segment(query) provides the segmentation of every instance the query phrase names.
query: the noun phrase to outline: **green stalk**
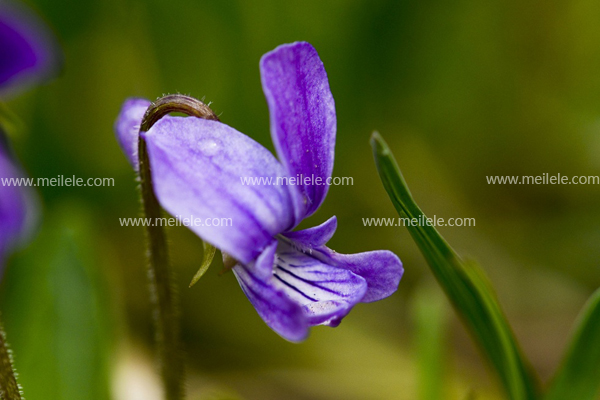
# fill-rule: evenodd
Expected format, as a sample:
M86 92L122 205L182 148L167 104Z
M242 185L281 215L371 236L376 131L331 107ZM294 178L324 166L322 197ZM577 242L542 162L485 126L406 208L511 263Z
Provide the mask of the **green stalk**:
M163 227L155 223L146 226L148 244L149 272L151 296L155 325L155 337L157 345L158 362L166 400L179 400L184 398L184 388L183 384L185 377L184 363L180 340L180 324L176 293L174 289L172 272L170 267L166 237ZM219 120L210 108L200 101L184 95L169 95L159 99L149 107L145 114L141 125L138 145L139 159L139 173L141 185L141 198L145 217L154 222L161 217L161 207L155 195L152 182L151 167L148 156L146 142L140 133L148 131L158 120L172 112L178 112L204 119Z
M12 355L6 342L5 333L1 324L0 325L0 399L5 400L21 400L21 394L12 365Z

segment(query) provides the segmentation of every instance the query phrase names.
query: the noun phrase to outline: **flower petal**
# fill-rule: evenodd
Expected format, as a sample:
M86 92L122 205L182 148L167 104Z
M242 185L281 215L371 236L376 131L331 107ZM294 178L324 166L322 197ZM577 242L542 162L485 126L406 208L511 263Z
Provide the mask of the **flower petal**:
M295 222L293 203L287 186L243 185L241 177L281 177L286 175L281 165L268 150L247 136L222 123L191 117L162 118L145 134L155 192L163 208L180 219L200 219L203 223L189 227L200 237L227 253L243 264L251 263L272 241L274 236L290 228Z
M396 291L403 273L403 268L400 260L393 252L382 250L347 255L338 253L324 246L323 246L312 253L324 262L339 268L346 269L364 278L369 286L364 298L360 301L365 302L373 302L388 297Z
M254 271L259 270L272 269L276 246L270 246L257 258L256 263L252 263L248 266L237 265L233 270L242 289L260 316L271 329L287 340L297 342L304 340L308 335L309 325L301 307L279 290L268 280L263 279L257 276Z
M270 111L271 134L279 157L291 177L307 178L311 181L296 187L301 195L295 199L304 209L303 217L314 213L325 198L328 188L324 181L332 175L336 130L336 116L334 100L331 93L325 68L316 51L308 42L297 42L280 46L263 56L260 63L261 76L263 88ZM316 179L320 179L320 184L316 183Z
M130 98L125 101L115 122L114 129L120 146L133 168L137 171L139 167L138 164L138 143L140 126L144 115L151 103L150 101L142 98ZM164 118L170 118L168 115Z
M35 197L30 187L20 186L13 180L23 178L23 174L16 165L14 160L3 140L3 134L0 130L0 181L0 224L0 272L2 267L3 261L10 249L24 239L30 232L37 215L35 204Z
M302 251L309 254L313 248L321 247L327 243L335 233L337 226L337 218L334 216L321 225L303 230L287 232L282 234L284 236L292 240L294 245L298 247Z
M324 263L311 256L296 249L288 243L280 241L275 258L274 275L273 275L275 286L296 302L302 306L310 325L323 325L336 326L340 323L342 318L348 314L354 305L361 301L367 290L367 283L363 278L345 269L338 268Z
M53 36L41 21L30 11L21 6L17 7L13 4L9 5L4 1L0 1L0 47L1 51L0 64L0 95L4 96L25 86L45 80L57 72L61 63L61 56Z

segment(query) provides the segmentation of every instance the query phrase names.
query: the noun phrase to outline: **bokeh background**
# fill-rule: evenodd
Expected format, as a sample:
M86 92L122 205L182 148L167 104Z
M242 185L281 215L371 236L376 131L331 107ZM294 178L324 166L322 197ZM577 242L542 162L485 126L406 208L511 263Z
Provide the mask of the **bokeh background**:
M339 228L329 245L340 252L351 253L377 249L391 249L403 260L406 272L397 294L379 303L357 306L337 329L316 327L305 344L289 344L267 328L243 294L231 273L219 277L220 261L191 289L186 288L202 257L201 241L184 227L169 229L170 245L182 306L183 330L189 370L187 385L190 399L328 400L464 398L501 399L502 391L486 369L471 340L442 295L405 228L363 226L362 218L397 216L376 174L368 139L372 130L379 130L393 150L416 199L428 216L476 218L476 227L443 227L439 230L460 254L477 259L488 273L527 356L545 383L558 364L576 315L590 293L600 285L600 185L487 185L487 175L600 175L600 3L593 0L491 0L319 0L289 1L31 0L27 3L41 14L57 34L66 58L62 75L50 83L9 101L9 132L17 154L31 177L113 177L115 187L38 187L43 219L32 243L12 257L0 287L3 317L27 399L160 399L152 358L152 334L145 265L143 228L121 227L118 218L140 216L136 178L114 139L113 122L124 99L130 96L156 97L177 92L207 99L223 121L272 149L267 108L260 85L258 62L262 54L283 43L304 39L315 45L326 67L337 107L338 127L335 176L353 176L355 185L332 187L324 205L304 226L315 225L336 214Z

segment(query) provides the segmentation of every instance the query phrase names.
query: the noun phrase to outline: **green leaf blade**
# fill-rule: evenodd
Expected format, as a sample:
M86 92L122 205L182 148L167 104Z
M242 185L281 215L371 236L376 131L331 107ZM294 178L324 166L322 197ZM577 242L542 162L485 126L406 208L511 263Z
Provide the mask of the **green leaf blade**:
M518 346L510 326L503 313L489 284L476 264L463 262L434 227L424 223L424 226L410 225L406 227L421 251L434 275L482 351L498 375L510 399L517 400L529 400L538 398L537 382ZM370 139L379 175L390 198L400 216L406 218L426 218L414 200L391 151L380 135L376 131Z
M584 307L575 325L576 329L564 359L551 384L545 398L547 400L560 400L569 398L581 400L598 400L600 389L600 288L590 298Z

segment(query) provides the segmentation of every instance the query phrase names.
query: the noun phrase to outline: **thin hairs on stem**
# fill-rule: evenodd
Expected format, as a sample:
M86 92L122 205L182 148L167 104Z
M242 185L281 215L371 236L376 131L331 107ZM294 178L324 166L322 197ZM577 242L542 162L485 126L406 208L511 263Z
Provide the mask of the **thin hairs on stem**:
M177 296L174 289L172 271L170 267L166 237L164 227L147 225L146 229L148 244L149 276L151 291L151 296L155 325L155 333L160 374L167 400L181 400L184 396L185 369L180 339L180 326ZM218 121L217 117L207 105L200 101L188 96L178 94L161 97L148 108L142 120L139 133L146 132L159 120L170 113L179 112L190 116ZM138 145L139 171L142 204L145 217L154 220L161 217L162 210L154 192L152 180L151 168L145 139L139 134Z

